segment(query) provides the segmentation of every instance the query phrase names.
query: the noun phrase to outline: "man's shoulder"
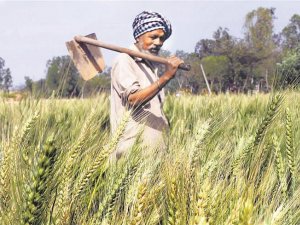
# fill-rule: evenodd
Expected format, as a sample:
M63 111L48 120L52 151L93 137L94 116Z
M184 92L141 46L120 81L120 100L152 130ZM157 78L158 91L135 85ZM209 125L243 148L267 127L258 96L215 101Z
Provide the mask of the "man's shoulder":
M113 66L119 63L131 63L135 61L132 58L132 57L125 53L121 53L119 54L114 58L113 62Z
M136 59L125 53L120 53L114 58L113 62L113 66L118 63L125 63L130 64L135 63L135 61ZM139 51L137 47L133 44L131 45L130 45L128 49L136 51Z

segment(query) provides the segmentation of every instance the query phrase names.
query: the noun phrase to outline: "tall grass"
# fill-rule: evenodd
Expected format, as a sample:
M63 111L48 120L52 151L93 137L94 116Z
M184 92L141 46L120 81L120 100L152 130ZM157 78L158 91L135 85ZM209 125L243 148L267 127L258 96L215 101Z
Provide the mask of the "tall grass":
M19 102L3 102L0 106L0 224L87 224L233 224L273 224L300 224L299 152L300 120L298 116L300 105L294 103L300 101L300 94L296 92L285 92L265 95L261 94L249 96L243 95L195 96L167 97L164 110L172 128L166 136L168 145L166 152L157 152L146 148L137 141L131 148L128 154L123 155L118 161L111 160L111 155L124 131L129 115L125 116L123 122L115 134L110 134L109 119L109 96L103 95L89 99L66 100L52 99L42 100L26 99Z

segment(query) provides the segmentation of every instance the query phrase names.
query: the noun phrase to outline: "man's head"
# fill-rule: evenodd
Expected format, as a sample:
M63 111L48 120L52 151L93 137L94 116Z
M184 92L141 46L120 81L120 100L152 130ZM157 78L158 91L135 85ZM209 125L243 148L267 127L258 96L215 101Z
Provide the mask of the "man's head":
M148 52L152 54L157 55L165 40L169 38L172 32L172 28L170 22L158 13L145 11L137 15L133 23L133 34L136 41L137 46L140 50Z

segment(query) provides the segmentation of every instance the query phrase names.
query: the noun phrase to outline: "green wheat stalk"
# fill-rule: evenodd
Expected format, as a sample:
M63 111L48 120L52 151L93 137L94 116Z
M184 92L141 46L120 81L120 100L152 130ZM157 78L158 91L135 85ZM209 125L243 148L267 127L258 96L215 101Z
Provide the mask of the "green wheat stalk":
M113 185L110 189L109 193L108 193L104 196L94 217L93 216L92 224L95 224L97 220L98 221L105 217L110 217L110 215L112 211L112 209L121 193L127 186L134 176L136 171L137 171L138 166L132 166L134 167L128 166L130 167L125 168L125 172L121 173L121 176L115 181Z
M261 143L268 129L268 128L274 119L277 114L279 110L280 105L283 99L283 97L280 93L276 93L272 98L267 110L267 112L265 116L260 124L258 129L255 134L255 136L253 142L249 143L239 156L236 158L234 160L231 167L231 170L234 174L237 169L238 166L240 165L247 159L250 154L253 154L253 150ZM254 157L249 157L252 158Z
M90 127L92 126L94 118L97 110L93 109L84 124L77 142L72 146L71 151L67 155L66 159L66 163L64 167L62 175L62 179L59 192L56 203L55 208L58 213L57 218L57 224L61 223L63 224L69 221L69 212L71 204L71 193L70 193L72 185L72 175L73 171L72 170L74 166L75 161L82 152L85 145L89 139L90 133Z
M92 164L87 170L78 183L77 187L74 192L73 199L76 200L84 190L91 178L97 170L98 169L103 165L103 163L110 155L115 149L119 141L125 130L128 120L129 122L130 115L130 111L126 112L115 133L112 139L108 145L109 146L105 146L99 154L99 155Z

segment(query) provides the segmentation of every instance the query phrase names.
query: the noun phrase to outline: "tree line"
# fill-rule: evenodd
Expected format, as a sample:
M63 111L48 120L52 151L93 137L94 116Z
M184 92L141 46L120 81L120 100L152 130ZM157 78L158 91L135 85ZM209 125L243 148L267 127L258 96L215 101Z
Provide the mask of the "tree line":
M176 77L167 85L167 91L171 92L184 91L194 93L203 93L207 92L208 88L215 93L233 92L240 93L247 93L255 91L260 91L267 92L276 87L282 87L295 86L299 83L300 63L300 16L296 14L292 16L288 24L278 33L274 33L275 8L266 8L260 7L250 12L245 16L244 27L244 36L241 38L237 38L231 35L229 29L220 27L214 32L211 39L201 39L195 45L194 52L190 53L180 50L176 50L175 54L193 67L190 71L178 71ZM70 97L89 96L101 92L110 90L110 68L109 67L102 73L88 81L83 81L69 56L58 56L48 60L46 67L46 77L37 81L33 81L29 76L25 77L25 91L36 96L47 97L55 94L61 97ZM170 51L162 50L160 54L166 57L171 55ZM161 64L159 70L161 73L165 68ZM206 76L207 82L204 81Z
M268 92L272 87L286 87L290 85L297 85L300 71L300 50L300 16L296 14L292 16L288 25L278 34L274 33L275 8L259 8L247 14L244 25L244 38L236 38L232 36L227 28L219 27L214 33L212 39L202 39L197 42L194 53L190 54L186 54L178 50L177 55L182 57L192 65L192 71L185 73L181 73L177 78L178 86L183 86L189 89L194 93L198 93L207 87L203 78L203 71L207 75L208 82L211 89L217 93L229 91L234 92L245 93L256 90ZM204 71L200 70L200 65L203 65Z

